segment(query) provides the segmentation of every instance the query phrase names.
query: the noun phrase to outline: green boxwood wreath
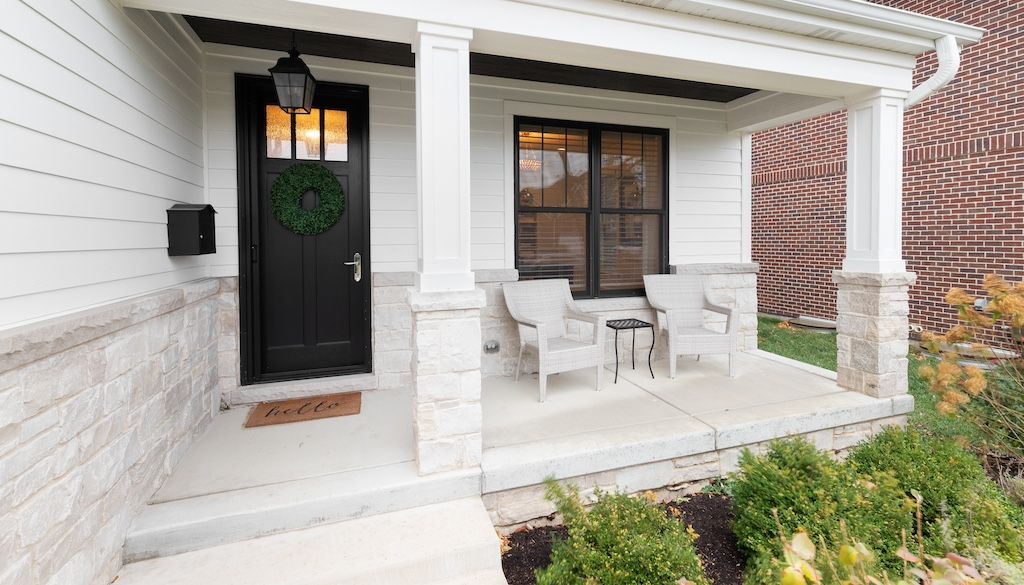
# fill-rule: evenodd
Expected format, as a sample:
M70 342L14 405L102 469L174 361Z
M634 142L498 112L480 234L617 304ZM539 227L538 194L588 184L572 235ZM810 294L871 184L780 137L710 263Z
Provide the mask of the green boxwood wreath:
M345 209L345 197L342 187L333 173L323 165L314 163L300 163L287 168L274 182L271 188L271 203L273 216L285 227L298 235L316 235L329 229L337 223ZM313 209L307 210L302 207L302 196L309 191L317 192L318 204Z

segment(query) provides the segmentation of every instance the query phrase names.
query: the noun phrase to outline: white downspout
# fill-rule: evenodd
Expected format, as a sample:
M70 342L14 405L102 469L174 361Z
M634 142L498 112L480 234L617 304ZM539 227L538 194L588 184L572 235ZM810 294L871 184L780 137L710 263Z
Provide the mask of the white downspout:
M905 102L905 109L908 109L930 96L945 86L956 74L960 65L960 50L955 36L948 35L938 39L935 43L938 65L936 72L926 80L910 91Z

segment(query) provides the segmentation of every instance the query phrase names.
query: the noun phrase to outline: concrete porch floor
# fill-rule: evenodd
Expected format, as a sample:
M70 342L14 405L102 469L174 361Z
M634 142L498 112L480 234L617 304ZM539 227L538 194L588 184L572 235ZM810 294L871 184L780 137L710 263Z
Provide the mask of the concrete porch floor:
M728 378L727 356L680 359L676 380L669 380L667 361L654 362L654 380L644 359L635 370L622 363L617 385L609 371L602 391L595 391L593 369L549 376L546 402L538 403L536 375L523 375L518 382L502 377L483 380L483 493L492 493L536 484L548 477L562 479L755 444L778 438L809 433L901 415L913 410L913 399L908 395L891 398L874 398L839 388L833 372L756 350L737 355L736 378ZM721 458L719 473L733 471L735 456ZM650 486L619 485L620 490L636 491Z
M205 434L192 445L175 471L130 527L124 555L130 561L168 555L326 523L340 522L483 494L495 524L520 522L521 508L510 514L501 514L501 499L517 493L518 502L542 500L534 490L546 478L595 478L629 492L668 486L683 477L703 479L732 471L739 448L786 436L828 433L822 448L843 448L832 440L832 430L902 415L914 408L911 396L877 399L839 389L833 373L757 351L737 355L737 377L728 378L725 356L681 360L677 380L668 379L667 362L655 362L653 381L644 361L634 370L623 364L617 384L611 371L606 372L603 391L595 391L593 369L550 376L546 403L538 403L536 375L484 378L482 395L484 448L481 468L419 477L415 464L411 390L367 391L360 415L250 429L242 428L248 409L222 411ZM685 458L699 459L699 470L679 471Z

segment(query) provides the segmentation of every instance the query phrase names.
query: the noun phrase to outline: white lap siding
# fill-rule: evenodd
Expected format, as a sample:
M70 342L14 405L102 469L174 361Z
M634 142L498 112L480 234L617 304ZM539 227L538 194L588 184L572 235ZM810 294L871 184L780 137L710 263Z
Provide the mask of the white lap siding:
M0 29L0 50L5 55L0 70L0 248L0 328L174 285L207 275L207 262L201 258L168 258L166 251L166 209L178 202L202 203L205 183L201 44L180 18L120 8L105 0L10 0L4 3Z

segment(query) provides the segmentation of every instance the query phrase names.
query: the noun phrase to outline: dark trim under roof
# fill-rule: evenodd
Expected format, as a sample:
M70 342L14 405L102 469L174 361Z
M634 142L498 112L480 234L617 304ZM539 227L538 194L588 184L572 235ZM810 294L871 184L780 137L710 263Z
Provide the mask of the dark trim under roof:
M654 76L620 72L477 53L470 53L470 69L472 74L497 77L701 100L725 103L757 91L753 89ZM303 54L408 67L414 67L414 56L409 44L305 31L295 31L296 44ZM285 52L291 47L293 30L284 28L190 16L184 17L199 37L206 42L249 47Z

